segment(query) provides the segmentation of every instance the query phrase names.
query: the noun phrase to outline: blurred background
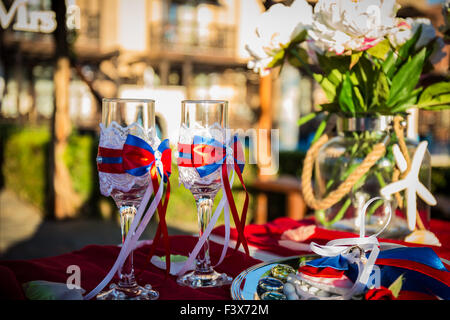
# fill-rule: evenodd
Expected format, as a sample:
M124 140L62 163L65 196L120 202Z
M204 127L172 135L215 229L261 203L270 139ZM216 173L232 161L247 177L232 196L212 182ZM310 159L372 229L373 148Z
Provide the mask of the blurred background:
M296 124L299 117L312 112L324 94L310 77L287 65L279 75L260 76L247 68L248 56L244 46L260 14L277 2L289 4L293 1L231 0L0 0L0 258L5 259L26 259L55 255L80 248L88 244L117 244L120 240L118 214L113 201L100 195L95 161L97 150L102 98L150 98L156 100L156 121L160 137L177 141L181 99L223 99L229 101L230 128L255 129L279 129L279 166L277 174L270 176L259 174L265 162L264 155L258 156L257 164L246 166L244 177L251 193L248 222L263 223L283 215L298 219L308 214L301 196L299 179L304 155L308 148L317 124L313 121L300 128ZM450 219L450 110L436 112L421 111L415 114L415 126L408 133L411 138L428 140L433 164L432 189L438 200L438 206L432 209L432 218ZM195 206L192 194L178 184L178 173L174 165L171 180L173 188L167 214L170 234L195 234L197 230ZM443 24L442 1L430 0L404 0L398 15L404 17L428 17L437 29ZM447 56L436 66L428 81L448 76L449 48L447 44ZM236 185L237 203L242 205L244 196L242 190ZM154 221L142 238L150 239L154 233Z

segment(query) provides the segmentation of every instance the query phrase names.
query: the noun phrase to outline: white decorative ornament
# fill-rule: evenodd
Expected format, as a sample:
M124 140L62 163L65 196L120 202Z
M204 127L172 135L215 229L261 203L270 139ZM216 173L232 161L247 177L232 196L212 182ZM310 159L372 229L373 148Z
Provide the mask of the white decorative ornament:
M382 196L388 199L395 193L405 190L407 201L406 214L407 216L408 226L411 231L415 230L416 220L417 203L416 195L423 199L428 205L436 205L437 202L435 198L431 193L419 180L419 172L428 144L426 141L422 141L417 148L411 163L411 169L405 178L390 184L381 189L380 192ZM406 172L406 161L399 149L398 145L394 145L393 152L397 165L401 172Z
M415 230L415 231L408 235L404 240L406 242L414 243L432 245L441 247L442 245L436 235L428 230Z

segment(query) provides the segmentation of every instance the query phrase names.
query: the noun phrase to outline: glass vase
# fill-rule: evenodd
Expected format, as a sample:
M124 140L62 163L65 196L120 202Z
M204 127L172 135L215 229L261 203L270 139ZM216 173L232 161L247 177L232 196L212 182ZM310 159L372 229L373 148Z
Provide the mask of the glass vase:
M386 145L386 152L355 184L348 194L344 195L341 200L326 210L316 210L315 214L316 220L322 226L327 228L358 233L360 229L358 218L364 205L369 199L380 196L380 189L394 181L394 171L396 164L392 149L393 145L399 143L393 127L393 116L380 116L378 117L356 118L337 117L337 136L331 139L320 148L315 163L315 192L319 199L323 199L340 185L362 162L377 143L385 141ZM392 197L390 201L378 200L367 209L365 220L366 235L375 234L387 222L389 211L387 206L391 206L393 215L389 225L381 236L385 238L402 238L411 232L408 228L405 209L406 203L402 192L402 198ZM419 174L420 181L429 189L431 181L431 155L426 151ZM421 218L420 222L427 228L430 218L430 208L423 200L417 197L417 208ZM411 160L419 142L404 138Z

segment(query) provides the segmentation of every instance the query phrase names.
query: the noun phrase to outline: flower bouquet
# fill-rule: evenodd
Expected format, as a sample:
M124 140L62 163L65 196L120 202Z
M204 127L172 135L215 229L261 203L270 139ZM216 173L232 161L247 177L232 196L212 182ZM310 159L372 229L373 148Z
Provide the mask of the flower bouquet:
M295 0L290 7L278 3L262 14L254 36L248 43L246 48L253 58L248 66L264 75L287 63L293 65L317 81L325 93L327 101L318 106L318 110L301 118L299 126L316 117L322 118L305 160L302 176L302 185L305 201L316 211L316 218L323 226L354 231L359 229L357 218L363 204L369 199L380 195L380 191L391 183L403 179L411 169L413 156L419 143L404 138L405 120L409 111L414 109L439 110L450 107L450 81L436 82L426 87L420 86L424 75L433 69L433 65L445 56L443 52L444 42L437 34L429 19L404 19L396 17L399 6L394 0L319 0L313 9L305 0ZM408 190L403 195L399 192L388 199L379 200L367 211L366 230L373 233L386 221L387 206L402 209L405 218L408 205L412 207L412 196L407 198ZM415 199L413 208L418 228L425 229L429 215L429 205L435 203L425 191L417 197L417 213ZM430 183L430 156L426 149L418 162L418 180L427 188ZM409 228L405 219L392 219L388 232L391 237L406 235L416 227ZM328 124L336 122L338 135L330 140L328 135L331 128ZM398 159L402 157L407 166L397 165L395 153ZM315 173L315 185L312 191L311 184L313 169Z

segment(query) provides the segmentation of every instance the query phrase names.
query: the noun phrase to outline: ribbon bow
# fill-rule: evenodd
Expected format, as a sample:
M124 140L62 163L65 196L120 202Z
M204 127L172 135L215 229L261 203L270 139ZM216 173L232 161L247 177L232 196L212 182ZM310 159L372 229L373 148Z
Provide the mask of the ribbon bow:
M193 140L193 144L178 144L179 157L178 158L178 165L184 167L194 167L198 173L202 178L214 172L218 169L225 163L236 163L238 166L241 173L244 171L245 162L243 148L237 136L234 135L230 148L213 138L207 138L199 136L194 136Z
M98 149L97 163L98 171L108 173L127 173L134 176L141 176L149 172L156 163L156 161L162 161L163 172L162 174L159 166L157 166L160 176L164 177L164 182L166 182L171 173L171 152L168 139L163 140L156 151L144 140L134 135L129 134L124 144L122 149L115 149L100 147Z

